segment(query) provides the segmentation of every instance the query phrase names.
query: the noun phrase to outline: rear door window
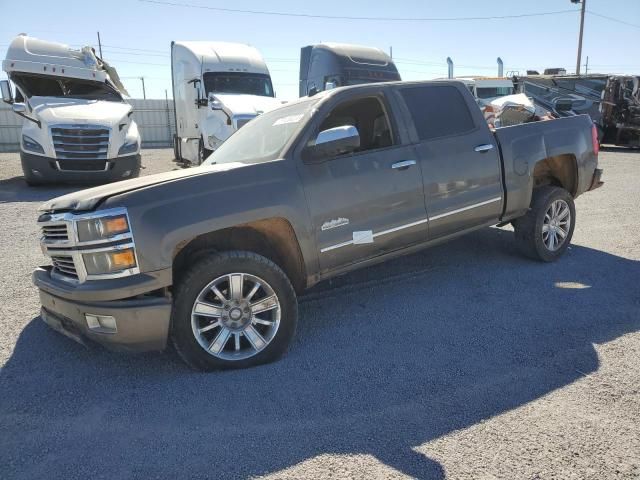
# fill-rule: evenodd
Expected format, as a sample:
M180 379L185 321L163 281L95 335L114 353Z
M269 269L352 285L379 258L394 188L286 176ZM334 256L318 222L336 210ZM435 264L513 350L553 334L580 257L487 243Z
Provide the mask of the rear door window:
M419 139L423 141L440 137L456 135L471 131L476 128L464 98L454 86L436 85L402 88L400 92L412 117Z

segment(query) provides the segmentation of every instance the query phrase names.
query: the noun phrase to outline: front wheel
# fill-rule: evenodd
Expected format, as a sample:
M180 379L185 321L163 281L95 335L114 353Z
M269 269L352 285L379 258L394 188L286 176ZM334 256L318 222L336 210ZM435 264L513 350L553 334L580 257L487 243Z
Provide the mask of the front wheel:
M530 210L522 217L516 219L513 223L517 245L523 254L531 258L547 262L555 261L565 252L569 245L574 231L576 215L574 202L572 196L563 188L552 186L546 186L534 190Z
M198 152L197 165L201 165L213 152L205 147L204 140L201 138L199 141Z
M297 320L297 301L293 287L284 272L275 264L266 258L251 252L236 251L216 253L198 259L180 279L175 292L172 319L172 339L177 351L186 363L195 369L207 371L218 369L249 367L274 361L283 355L287 350L295 331Z

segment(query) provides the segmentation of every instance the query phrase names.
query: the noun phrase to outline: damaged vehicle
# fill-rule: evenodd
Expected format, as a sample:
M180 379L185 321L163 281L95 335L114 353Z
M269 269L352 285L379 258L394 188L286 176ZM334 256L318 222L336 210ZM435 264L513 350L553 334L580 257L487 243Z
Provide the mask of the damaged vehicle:
M552 76L548 75L525 76L514 78L518 91L532 98L534 102L549 110L555 117L565 117L588 113L597 127L599 142L619 146L640 147L640 76L625 76L593 74L579 76L573 75Z
M595 128L589 116L582 115L545 122L535 122L490 130L468 89L459 81L377 83L337 88L306 97L260 115L230 137L200 167L164 173L72 193L46 202L40 209L41 247L52 263L34 270L33 279L39 290L43 320L53 328L79 341L92 340L110 347L132 351L161 350L171 341L185 362L196 369L243 368L274 361L285 353L295 334L298 319L297 296L320 281L449 240L484 227L513 223L515 241L523 254L542 263L556 261L568 250L576 223L575 198L602 185Z
M63 44L48 42L21 34L13 40L8 49L2 68L16 87L15 98L9 80L0 82L4 102L11 104L13 111L24 119L21 135L20 154L24 178L29 185L64 182L101 183L139 176L140 167L140 137L136 123L132 118L132 107L123 98L127 94L114 68L98 57L90 46L77 50Z
M230 136L253 118L282 104L276 98L268 68L258 50L251 46L237 43L198 41L179 41L171 43L172 82L176 131L174 138L174 152L176 160L198 166Z

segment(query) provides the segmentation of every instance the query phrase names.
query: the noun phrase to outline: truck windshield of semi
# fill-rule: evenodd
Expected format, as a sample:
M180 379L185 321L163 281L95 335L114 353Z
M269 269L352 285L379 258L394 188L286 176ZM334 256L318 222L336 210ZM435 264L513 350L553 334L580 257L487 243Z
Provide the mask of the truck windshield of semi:
M140 169L140 137L136 123L132 118L132 107L123 98L127 94L114 68L95 55L92 48L73 49L66 45L20 35L9 46L3 68L15 87L15 95L8 80L2 82L3 101L12 105L13 111L24 119L21 135L21 162L25 180L30 185L59 182L101 183L138 176Z
M174 138L174 152L176 160L198 166L232 134L256 116L279 106L282 102L276 99L269 71L259 51L251 46L237 43L198 41L172 42L171 49L172 79L175 109L176 131Z
M377 48L356 45L332 43L323 43L304 47L301 50L299 88L299 97L310 96L318 92L338 87L378 82L397 81L402 80L391 57L381 50Z

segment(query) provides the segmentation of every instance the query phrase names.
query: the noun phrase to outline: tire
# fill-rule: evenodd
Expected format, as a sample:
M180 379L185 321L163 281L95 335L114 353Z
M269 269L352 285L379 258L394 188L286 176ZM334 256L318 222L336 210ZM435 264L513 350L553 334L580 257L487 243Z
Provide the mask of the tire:
M199 141L198 154L197 161L197 165L201 165L211 154L212 150L205 149L203 137Z
M173 139L174 158L176 162L181 162L182 160L179 149L180 148L179 144L180 140L178 136L174 134Z
M275 361L286 353L296 330L297 320L297 300L295 292L286 274L275 263L264 257L245 250L205 254L199 257L178 280L174 293L171 333L172 342L180 356L188 365L197 370L210 371L223 369L246 368ZM242 296L233 296L232 277L236 289L242 292ZM261 286L251 295L256 284ZM236 303L233 298L241 299Z
M574 231L576 215L573 198L565 189L553 186L544 186L534 190L530 209L525 216L516 219L513 223L516 242L520 251L529 258L545 262L552 262L562 256L569 246ZM558 208L558 215L553 215L554 206ZM561 242L554 244L552 237Z

